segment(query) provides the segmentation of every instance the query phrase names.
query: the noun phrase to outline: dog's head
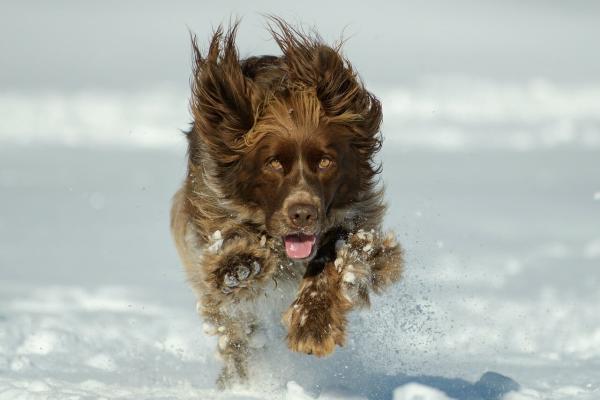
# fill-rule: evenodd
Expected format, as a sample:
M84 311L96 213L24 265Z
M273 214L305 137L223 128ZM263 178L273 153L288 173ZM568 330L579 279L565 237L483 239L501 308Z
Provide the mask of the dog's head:
M219 28L214 35L206 56L202 56L194 42L196 60L191 107L194 117L194 126L189 135L191 164L201 165L211 186L227 202L252 209L263 221L258 221L272 237L281 237L289 259L308 260L315 255L320 237L343 219L352 215L362 198L374 188L374 177L380 171L372 160L381 143L379 132L381 109L379 101L365 89L350 65L340 53L340 49L324 45L318 37L304 34L275 18L277 29L271 31L283 53L282 57L266 56L240 60L235 47L235 26L224 34Z

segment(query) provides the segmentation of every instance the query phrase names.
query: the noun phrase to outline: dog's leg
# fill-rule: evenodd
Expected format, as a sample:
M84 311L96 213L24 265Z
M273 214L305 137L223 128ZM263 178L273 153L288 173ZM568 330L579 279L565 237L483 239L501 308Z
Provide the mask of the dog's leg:
M399 279L402 269L402 250L392 235L384 236L374 232L359 231L353 234L349 234L346 240L337 244L333 261L323 260L322 270L315 273L308 273L302 284L296 300L284 315L284 322L288 328L288 345L292 350L320 356L328 355L335 349L335 345L343 345L345 341L346 315L352 308L369 306L369 291L372 290L378 293L391 283Z
M368 304L368 293L369 289L378 294L390 285L400 279L403 268L403 251L392 233L383 234L379 232L358 230L360 231L349 234L344 243L339 245L336 252L337 256L335 263L337 267L343 274L343 290L352 300L355 305Z
M218 335L218 354L225 364L217 381L218 388L225 389L236 383L246 382L248 378L248 358L256 346L257 320L252 310L243 305L247 302L252 305L252 299L258 296L275 271L275 262L266 240L255 240L250 236L225 235L225 238L219 238L210 243L202 259L202 266L204 270L203 289L201 299L201 313L208 324L208 330L212 333Z
M231 322L220 327L223 331L219 332L218 347L218 353L223 361L224 365L217 380L217 387L222 390L230 387L235 383L245 383L248 378L248 365L247 367L249 353L247 328L239 321Z
M333 262L327 262L322 272L318 274L305 277L301 285L297 298L285 314L283 320L288 329L287 341L290 348L294 351L315 355L320 357L328 355L334 350L336 345L342 346L345 342L346 314L353 304L343 296L340 289L341 275L336 269Z
M247 381L248 377L247 361L249 354L249 339L252 333L253 327L251 320L247 316L234 318L223 310L203 310L199 310L205 320L203 328L206 334L218 336L218 342L216 355L224 364L217 380L217 387L222 390L230 387L236 383L243 383Z
M245 227L226 223L219 231L215 231L208 240L202 240L199 232L186 209L184 191L179 191L175 197L172 212L172 230L178 250L185 267L188 279L198 297L197 310L204 321L205 333L219 336L217 354L225 363L217 383L220 388L226 388L237 382L243 382L247 376L247 359L252 349L260 347L260 334L257 328L257 322L249 309L244 312L236 311L234 305L250 299L259 293L263 283L270 280L274 272L271 247L274 245L264 236L251 232Z

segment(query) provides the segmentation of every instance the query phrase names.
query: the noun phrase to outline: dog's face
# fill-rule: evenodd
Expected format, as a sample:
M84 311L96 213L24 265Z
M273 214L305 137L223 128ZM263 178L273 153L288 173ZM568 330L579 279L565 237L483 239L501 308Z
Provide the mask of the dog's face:
M357 199L374 188L374 176L380 171L373 164L373 156L380 146L379 126L381 121L381 107L379 101L364 88L349 64L336 49L322 44L318 38L306 37L282 24L280 33L272 33L284 54L280 57L266 56L240 60L235 49L235 29L224 35L220 32L215 33L207 55L203 58L196 46L196 60L191 107L194 117L194 126L189 135L191 163L210 177L210 185L221 198L253 211L252 223L264 226L270 236L280 238L290 260L310 260L317 252L320 237L335 226L341 214L350 214Z
M281 238L289 258L296 260L308 260L314 256L318 247L320 235L332 227L329 224L331 214L342 211L350 207L359 188L360 181L356 154L342 132L336 131L336 127L317 127L313 130L301 132L298 128L287 132L273 132L264 136L242 160L237 187L240 188L239 196L245 203L254 205L260 208L265 219L264 223L270 236Z

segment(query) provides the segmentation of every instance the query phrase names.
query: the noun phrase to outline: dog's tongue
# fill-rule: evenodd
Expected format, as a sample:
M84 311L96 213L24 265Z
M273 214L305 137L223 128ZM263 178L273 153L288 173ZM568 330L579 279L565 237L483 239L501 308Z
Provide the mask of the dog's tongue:
M289 235L284 237L285 248L287 255L290 259L302 259L307 257L311 254L313 246L317 238L313 235Z

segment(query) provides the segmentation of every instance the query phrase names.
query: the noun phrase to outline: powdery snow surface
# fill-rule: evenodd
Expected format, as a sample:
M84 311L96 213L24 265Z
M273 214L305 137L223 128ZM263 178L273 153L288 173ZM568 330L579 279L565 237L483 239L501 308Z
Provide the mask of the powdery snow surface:
M600 224L600 203L596 199L600 166L598 151L572 148L519 152L503 149L447 153L401 150L389 145L382 154L390 212L386 222L407 249L407 267L404 280L384 296L375 299L371 311L352 314L349 344L329 358L317 359L288 352L280 339L281 327L267 331L268 348L252 367L253 385L218 393L213 386L220 364L214 359L215 339L204 334L168 232L168 202L184 173L184 153L165 151L2 146L0 154L0 399L247 399L324 400L357 399L430 400L463 399L473 400L600 399Z

